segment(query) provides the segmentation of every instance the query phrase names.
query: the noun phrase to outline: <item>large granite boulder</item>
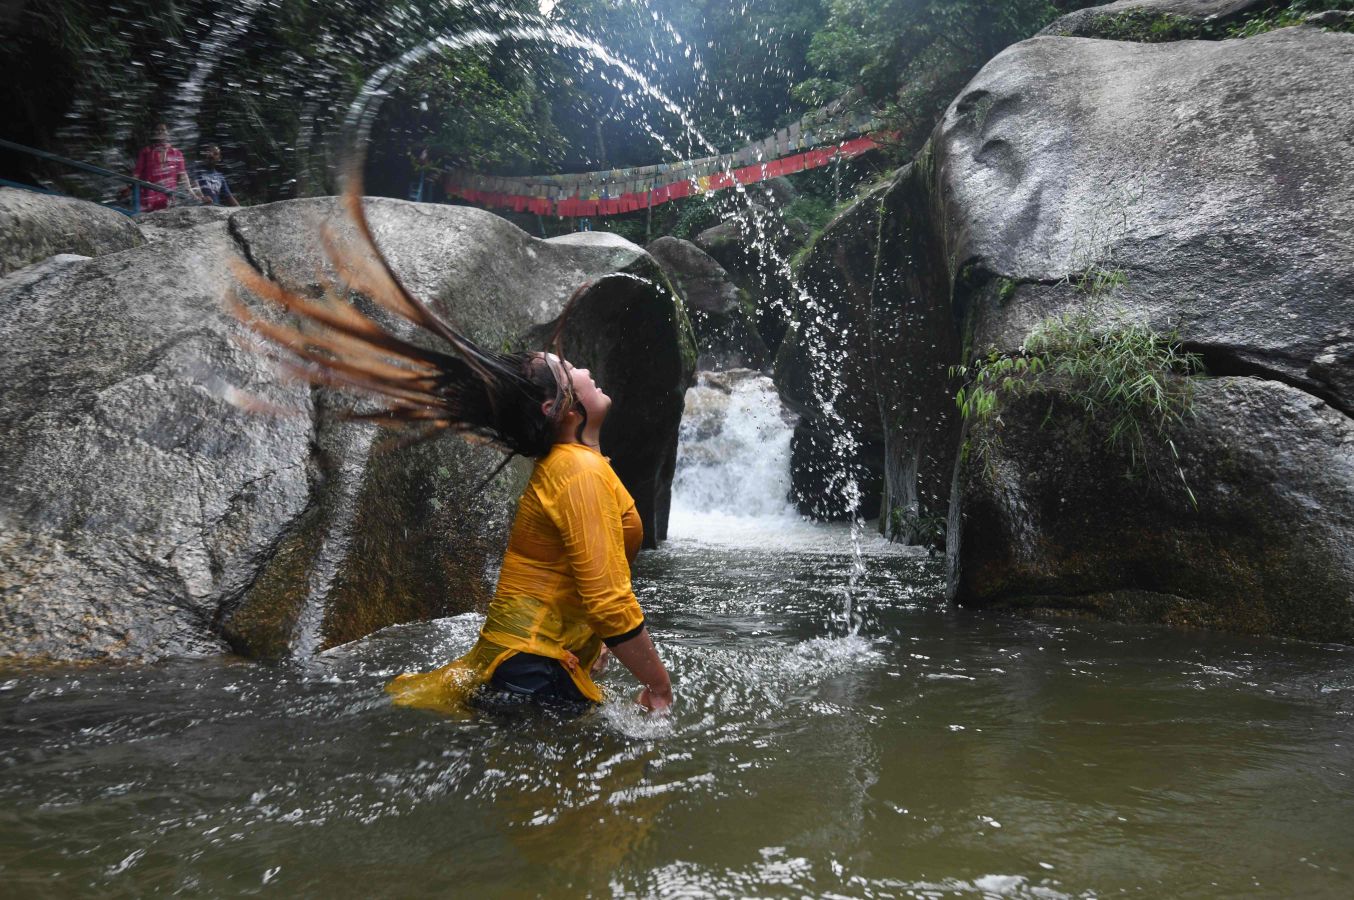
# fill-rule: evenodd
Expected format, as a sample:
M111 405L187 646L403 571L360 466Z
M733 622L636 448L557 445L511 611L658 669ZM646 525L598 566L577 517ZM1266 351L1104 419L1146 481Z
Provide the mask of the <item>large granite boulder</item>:
M811 238L812 230L801 220L787 214L775 201L787 194L782 190L774 190L765 198L771 205L750 201L721 223L704 230L695 236L693 243L727 271L752 300L755 311L754 322L765 346L774 354L788 327L796 296L791 270L791 259Z
M753 302L747 292L735 284L726 270L710 256L688 241L665 235L651 243L645 248L663 268L675 288L682 294L696 336L698 351L697 367L702 370L746 368L760 369L768 363L767 351L749 313L755 312Z
M1276 381L1247 377L1198 379L1191 415L1172 429L1171 440L1182 454L1178 461L1164 442L1148 442L1146 458L1135 461L1106 449L1105 430L1064 398L1023 397L1002 411L1006 424L984 458L959 469L958 504L952 526L954 590L963 601L994 607L1084 612L1124 621L1158 622L1323 640L1354 640L1354 420L1307 393Z
M880 516L881 531L909 543L932 543L947 506L957 423L946 372L959 354L958 331L947 302L950 272L940 235L930 224L936 219L931 158L926 154L832 220L809 247L799 267L799 293L794 318L797 325L782 342L775 361L775 381L787 403L802 417L791 452L795 499L803 514L831 518L846 514L841 485L854 483L859 490L858 515Z
M940 190L956 216L952 249L973 289L959 301L973 304L973 347L1016 349L1037 321L1053 313L1084 307L1095 299L1077 283L1083 273L1109 272L1121 281L1111 305L1162 332L1175 330L1216 374L1254 374L1293 384L1350 413L1354 403L1337 360L1347 356L1354 301L1354 130L1354 36L1292 27L1245 40L1154 45L1039 38L1012 47L985 68L948 112L938 131Z
M239 346L240 328L220 311L229 258L239 256L282 282L310 291L324 265L316 229L337 210L332 200L309 200L241 210L130 252L51 267L42 277L0 280L1 334L11 349L0 361L7 390L0 399L0 476L8 487L0 503L0 657L149 657L233 649L253 655L278 656L333 646L394 622L464 611L487 599L514 499L528 467L518 464L476 492L502 456L450 438L394 451L367 426L340 423L331 412L343 399L281 380L257 354ZM574 287L596 281L577 306L576 323L591 322L597 334L576 360L606 373L600 380L618 396L612 415L645 419L646 438L613 451L619 472L663 472L675 440L680 410L663 419L669 393L680 398L694 362L688 327L656 264L637 247L536 241L489 212L373 199L366 205L378 241L403 279L479 341L519 347L556 318ZM664 489L659 478L630 483L651 535L660 534ZM272 418L241 413L229 400L237 387L294 409L295 415ZM632 374L645 394L626 393Z
M0 276L58 255L100 256L141 246L147 241L131 219L111 209L79 199L0 186Z
M883 524L903 539L929 543L944 528L953 597L962 604L1053 607L1313 638L1353 639L1354 481L1349 478L1349 418L1354 412L1354 104L1354 36L1297 26L1242 40L1155 43L1040 37L1015 45L989 63L958 97L915 162L835 220L808 250L800 269L805 298L775 364L777 385L815 431L845 431L883 445ZM1215 380L1198 378L1193 414L1150 448L1146 472L1104 448L1103 420L1087 420L1066 392L1004 398L993 419L960 432L949 366L1018 352L1040 324L1060 315L1080 316L1105 329L1133 323L1177 338Z
M1040 605L1117 612L1313 638L1353 639L1354 480L1350 476L1350 416L1354 411L1354 166L1354 36L1290 27L1245 40L1150 45L1041 37L1010 48L986 67L950 108L936 134L937 192L945 201L949 255L958 266L952 302L971 354L1016 351L1041 319L1076 310L1174 333L1216 376L1250 376L1200 382L1195 411L1173 438L1199 507L1191 510L1172 492L1171 479L1124 487L1122 461L1075 442L1045 402L1004 407L997 465L985 474L972 455L959 459L949 538L954 594L961 603L982 606L1035 597ZM1117 285L1107 299L1086 284Z
M152 242L174 238L183 231L200 225L224 221L241 210L237 207L190 205L183 205L139 214L134 218L146 240Z

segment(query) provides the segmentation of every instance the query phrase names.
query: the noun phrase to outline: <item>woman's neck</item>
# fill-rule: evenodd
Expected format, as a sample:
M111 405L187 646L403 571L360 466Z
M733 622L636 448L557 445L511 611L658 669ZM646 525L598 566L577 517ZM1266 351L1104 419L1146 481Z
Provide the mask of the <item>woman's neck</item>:
M558 439L555 443L567 444L571 444L588 448L600 453L600 443L594 435L590 439L586 433L581 440L572 435L565 438Z
M600 452L600 428L590 424L585 426L580 434L576 428L561 427L556 435L556 443L575 444Z

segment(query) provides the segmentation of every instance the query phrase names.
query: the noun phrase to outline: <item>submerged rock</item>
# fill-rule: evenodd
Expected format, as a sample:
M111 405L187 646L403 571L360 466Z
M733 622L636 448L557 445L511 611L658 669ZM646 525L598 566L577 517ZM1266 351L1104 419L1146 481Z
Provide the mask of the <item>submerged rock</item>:
M40 278L0 280L0 334L12 351L0 358L0 374L9 388L0 399L0 476L8 487L0 503L0 656L146 658L233 649L262 657L302 653L350 640L394 622L465 611L486 599L525 464L510 469L476 494L502 455L450 438L389 452L371 427L336 422L330 411L340 398L280 380L258 355L237 345L241 329L220 310L229 259L237 255L294 288L313 289L322 263L317 224L335 213L333 200L308 200L241 210L128 253L68 263ZM471 209L370 199L366 206L378 241L405 282L479 341L519 346L554 320L574 287L597 280L580 302L573 329L588 324L594 334L569 352L614 394L616 421L641 420L644 438L619 447L604 443L639 504L649 536L661 535L669 451L674 450L681 398L695 360L685 322L655 263L635 246L579 246L534 240L494 215ZM297 409L296 416L272 418L241 413L228 401L234 386Z
M130 218L109 208L78 199L0 186L0 276L58 255L102 256L141 246L147 240Z

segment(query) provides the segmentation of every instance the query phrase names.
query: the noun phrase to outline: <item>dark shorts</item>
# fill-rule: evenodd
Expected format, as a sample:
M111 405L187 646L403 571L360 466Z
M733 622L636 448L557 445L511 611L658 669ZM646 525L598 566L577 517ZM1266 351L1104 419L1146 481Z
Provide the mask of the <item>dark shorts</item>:
M518 652L499 665L488 683L476 699L490 706L525 701L557 707L585 709L594 705L578 689L561 663L553 658Z

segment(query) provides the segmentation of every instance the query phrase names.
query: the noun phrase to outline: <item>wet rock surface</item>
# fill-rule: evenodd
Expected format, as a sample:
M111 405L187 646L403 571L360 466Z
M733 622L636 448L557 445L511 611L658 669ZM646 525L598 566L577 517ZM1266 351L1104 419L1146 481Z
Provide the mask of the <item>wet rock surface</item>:
M238 345L239 328L220 311L229 260L239 254L277 279L309 289L322 265L317 228L333 200L285 202L236 212L128 253L62 263L31 279L22 273L0 281L0 335L13 350L0 359L0 375L10 387L0 400L0 478L9 486L0 502L0 657L147 658L230 649L273 657L334 645L394 622L467 610L486 599L515 498L528 466L516 465L475 494L502 456L495 451L448 439L388 452L373 429L337 422L330 413L339 398L280 380L258 355ZM661 400L638 414L648 428L648 442L611 450L620 473L659 473L630 489L649 508L646 530L657 535L667 428L675 436L678 414L663 420L662 390L681 396L693 357L684 320L653 261L636 246L544 243L479 210L372 200L367 209L378 241L405 282L478 340L524 343L526 333L557 318L569 293L583 281L601 279L579 306L580 319L609 337L592 348L618 386L640 365L632 327L651 337L638 384ZM227 401L231 385L297 410L289 417L246 416ZM632 272L619 286L609 278L620 261ZM625 388L617 387L616 416L628 416ZM617 309L630 311L624 323L604 319ZM665 350L678 364L654 366ZM668 323L669 348L654 321Z
M768 353L753 323L754 303L748 293L736 285L727 271L710 256L690 242L666 235L649 244L646 249L661 265L675 288L683 295L696 337L698 352L697 367L702 370L748 368L760 369L768 363Z
M945 516L957 424L946 372L959 353L958 332L947 303L933 299L948 294L949 271L940 236L927 225L935 216L929 153L840 215L815 239L799 269L802 292L795 316L798 326L783 340L775 362L775 380L784 398L804 419L796 435L792 458L796 502L805 514L844 514L831 486L843 480L848 469L825 448L847 435L844 445L859 448L849 469L862 490L861 509L868 518L885 512L881 529L908 543L927 543L919 524Z
M81 200L0 186L0 276L59 255L100 256L138 247L146 243L146 239L130 218L113 210Z

